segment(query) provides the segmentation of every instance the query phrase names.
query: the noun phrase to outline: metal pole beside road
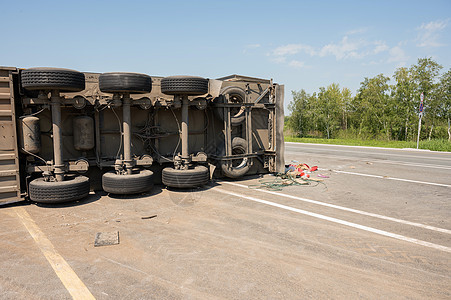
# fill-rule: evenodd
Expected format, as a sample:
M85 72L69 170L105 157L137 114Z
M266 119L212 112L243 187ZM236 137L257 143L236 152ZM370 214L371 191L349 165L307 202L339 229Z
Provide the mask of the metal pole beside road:
M419 116L419 122L418 129L417 144L417 150L419 147L419 142L421 127L422 113L420 113Z
M423 107L424 95L425 94L421 93L420 98L419 115L418 135L417 138L417 150L419 147L419 142L421 127L421 122L423 114Z

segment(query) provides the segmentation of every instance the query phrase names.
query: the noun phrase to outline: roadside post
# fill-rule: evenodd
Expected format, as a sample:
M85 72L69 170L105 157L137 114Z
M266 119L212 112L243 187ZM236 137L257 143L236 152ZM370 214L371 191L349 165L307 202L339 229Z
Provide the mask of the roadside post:
M424 96L423 91L420 96L419 116L418 134L417 139L417 150L419 147L419 140L421 128L421 122L423 114L423 106Z

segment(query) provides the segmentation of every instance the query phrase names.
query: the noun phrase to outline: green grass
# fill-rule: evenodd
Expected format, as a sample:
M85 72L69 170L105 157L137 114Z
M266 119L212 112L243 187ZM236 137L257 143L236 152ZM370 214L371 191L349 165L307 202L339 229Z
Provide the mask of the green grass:
M358 146L383 147L388 148L416 148L416 142L410 141L401 141L373 140L347 139L332 139L310 138L302 138L290 136L285 136L285 141L288 142L311 143L324 144L345 145ZM429 140L420 141L419 146L420 149L426 149L434 151L444 151L451 152L451 142L447 140L443 139Z

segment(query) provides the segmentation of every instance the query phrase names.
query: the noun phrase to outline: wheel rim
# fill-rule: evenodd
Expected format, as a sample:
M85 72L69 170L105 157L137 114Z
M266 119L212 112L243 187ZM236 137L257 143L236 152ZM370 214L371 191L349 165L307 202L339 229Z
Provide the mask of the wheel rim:
M237 104L241 104L245 101L244 100L239 94L229 94L227 98L229 99L227 99L229 103ZM231 118L240 116L245 111L245 107L243 106L239 107L234 107L230 109L231 114Z
M231 164L232 168L236 169L240 169L244 168L247 164L248 163L248 159L246 156L245 158L235 159L232 160ZM232 155L238 155L245 154L246 152L244 148L240 147L234 147L236 148L232 149Z

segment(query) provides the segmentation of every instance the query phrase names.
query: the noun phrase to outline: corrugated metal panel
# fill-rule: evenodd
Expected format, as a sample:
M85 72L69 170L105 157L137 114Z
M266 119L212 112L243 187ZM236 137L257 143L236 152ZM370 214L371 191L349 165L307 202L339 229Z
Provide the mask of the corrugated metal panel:
M20 181L19 172L18 151L16 131L16 120L14 104L13 81L12 73L16 69L8 68L4 68L0 67L0 204L10 203L20 201L22 200L20 196Z

